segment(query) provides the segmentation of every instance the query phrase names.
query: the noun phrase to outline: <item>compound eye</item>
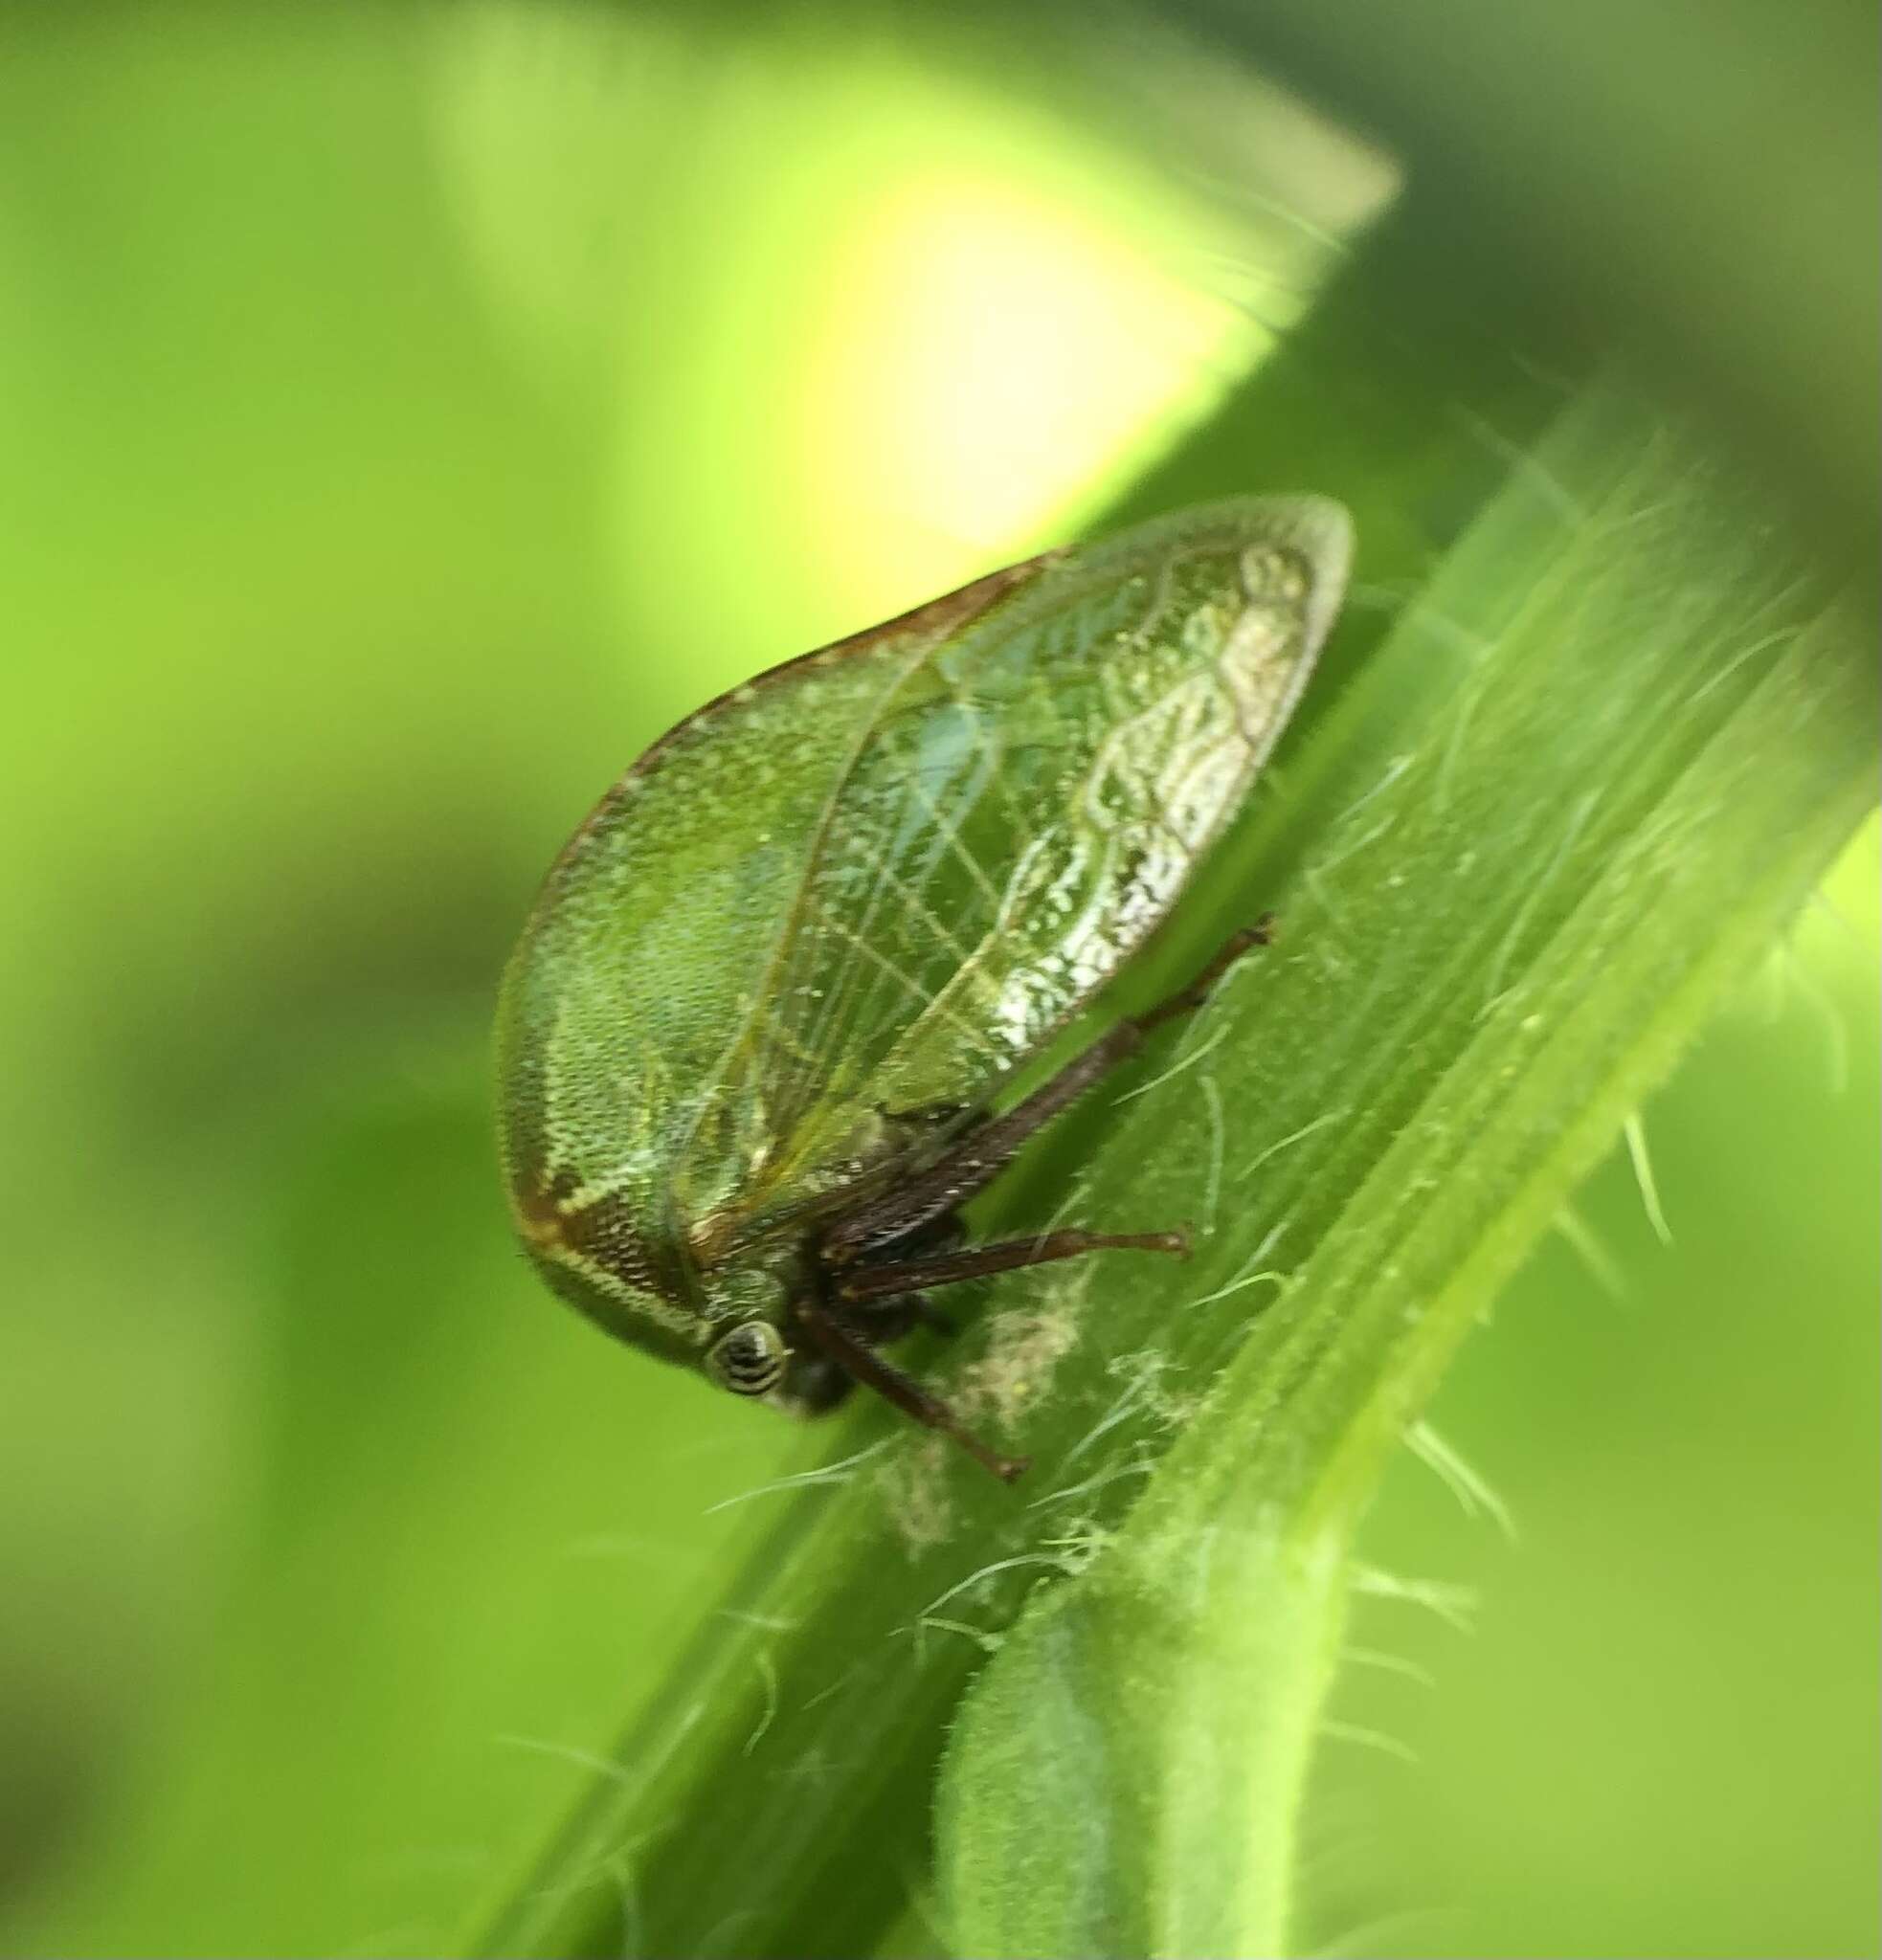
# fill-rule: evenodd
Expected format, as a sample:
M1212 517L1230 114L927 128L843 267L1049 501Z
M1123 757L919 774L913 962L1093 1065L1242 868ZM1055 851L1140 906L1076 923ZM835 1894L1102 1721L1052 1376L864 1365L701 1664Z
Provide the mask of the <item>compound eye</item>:
M775 1326L766 1321L749 1321L730 1329L705 1355L705 1369L719 1385L735 1393L748 1396L763 1395L777 1386L785 1372L788 1355L784 1340Z

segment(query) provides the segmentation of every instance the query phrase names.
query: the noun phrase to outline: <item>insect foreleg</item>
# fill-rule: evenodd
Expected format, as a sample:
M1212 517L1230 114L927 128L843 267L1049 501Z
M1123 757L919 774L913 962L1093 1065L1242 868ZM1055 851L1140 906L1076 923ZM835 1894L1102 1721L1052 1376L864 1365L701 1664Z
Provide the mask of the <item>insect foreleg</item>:
M885 1360L818 1301L806 1300L796 1303L796 1317L805 1333L832 1361L914 1420L952 1437L1001 1481L1012 1481L1025 1470L1029 1459L1001 1457L965 1428L947 1404Z

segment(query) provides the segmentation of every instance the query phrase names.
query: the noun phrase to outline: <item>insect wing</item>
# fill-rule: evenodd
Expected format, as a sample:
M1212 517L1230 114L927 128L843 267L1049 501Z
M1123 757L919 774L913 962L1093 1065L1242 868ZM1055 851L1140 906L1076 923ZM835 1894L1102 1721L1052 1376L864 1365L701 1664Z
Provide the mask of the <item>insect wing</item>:
M1190 511L1052 562L1013 598L937 641L884 689L825 811L735 1070L741 1102L763 1108L775 1143L745 1204L754 1218L818 1184L870 1113L977 1103L1117 971L1154 928L1241 803L1298 699L1343 592L1352 537L1344 509L1321 499L1247 499Z
M745 1166L767 1158L773 1138L759 1078L794 1072L750 1066L755 1043L776 1025L761 991L793 924L832 799L897 682L961 624L1036 575L1037 560L990 576L900 619L772 671L688 718L642 756L593 812L552 866L506 975L498 1021L505 1173L523 1236L553 1263L582 1259L578 1248L600 1235L609 1271L628 1277L621 1302L685 1291L679 1247L688 1222L730 1199Z

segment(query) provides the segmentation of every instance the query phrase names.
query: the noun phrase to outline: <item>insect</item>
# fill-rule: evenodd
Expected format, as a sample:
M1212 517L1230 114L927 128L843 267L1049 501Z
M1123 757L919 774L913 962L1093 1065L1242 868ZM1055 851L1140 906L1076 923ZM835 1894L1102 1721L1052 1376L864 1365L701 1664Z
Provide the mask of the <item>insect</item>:
M859 1381L1010 1481L1026 1463L997 1453L881 1350L918 1325L942 1323L927 1295L960 1281L1105 1250L1186 1251L1183 1234L1060 1230L974 1246L958 1214L1035 1132L1173 1017L1194 1008L1261 927L1239 933L1191 986L1147 1013L1121 1022L1013 1107L994 1114L997 1091L1133 954L1169 912L1200 858L1238 810L1298 699L1342 597L1352 544L1347 513L1328 500L1246 498L1205 506L995 572L898 618L768 671L687 717L641 756L588 816L551 867L504 979L498 1022L504 1177L521 1241L549 1285L612 1334L735 1392L804 1415L834 1407Z

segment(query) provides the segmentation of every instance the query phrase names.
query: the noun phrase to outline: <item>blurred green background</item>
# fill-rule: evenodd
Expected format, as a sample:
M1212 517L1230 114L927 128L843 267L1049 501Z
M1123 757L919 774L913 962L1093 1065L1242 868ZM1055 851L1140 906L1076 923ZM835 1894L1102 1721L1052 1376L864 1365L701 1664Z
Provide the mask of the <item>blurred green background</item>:
M544 1295L510 1250L492 1164L485 1041L494 981L543 867L589 801L668 722L739 677L1074 530L1270 349L1404 180L1404 164L1152 17L1122 14L1065 52L861 8L749 11L475 6L365 13L217 9L9 14L0 67L0 573L7 663L0 780L6 1306L0 1328L0 1942L17 1952L432 1952L539 1835L714 1592L751 1509L728 1503L817 1444L603 1344ZM1859 1952L1876 1948L1877 851L1873 826L1603 1171L1468 1355L1373 1521L1361 1637L1394 1665L1352 1669L1315 1780L1306 1896L1315 1949L1357 1952ZM1457 1497L1453 1451L1496 1493Z

